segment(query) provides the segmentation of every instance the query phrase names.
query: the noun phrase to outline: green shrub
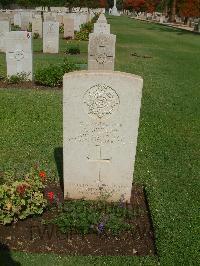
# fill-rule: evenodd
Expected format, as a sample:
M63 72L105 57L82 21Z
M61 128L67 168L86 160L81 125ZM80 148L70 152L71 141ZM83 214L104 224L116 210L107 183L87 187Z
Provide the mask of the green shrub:
M89 40L89 32L87 31L80 31L75 33L75 38L76 40L87 41Z
M69 44L66 49L65 53L68 54L74 55L75 54L80 54L80 49L79 45L75 44Z
M64 26L62 24L59 28L59 33L62 34L64 33Z
M14 31L21 31L21 27L17 25L12 24L11 26L11 30Z
M29 31L27 32L32 32L32 23L29 23L29 26L27 30Z
M33 33L33 39L38 39L40 37L39 33L35 33L37 32Z
M110 204L103 201L97 201L75 200L71 200L65 202L62 210L55 219L45 222L44 223L56 224L62 233L79 233L83 234L94 233L106 233L114 235L117 235L125 231L131 230L133 227L128 221L134 217L134 211L130 210L124 206L121 206L121 203L114 203Z
M5 80L5 78L6 78L4 73L0 72L0 80Z
M66 59L65 59L62 64L54 65L50 65L46 67L38 69L35 74L35 83L39 85L53 87L58 87L62 86L63 81L63 77L65 73L71 72L79 69L75 64L70 62Z
M95 13L95 15L92 19L91 21L93 24L96 23L100 15L100 13Z
M91 21L81 25L80 30L79 32L75 32L75 39L77 40L88 41L89 39L89 34L93 31L94 25L94 24L97 20L99 16L99 14L96 14L94 18Z
M37 214L41 214L44 210L47 205L47 201L44 197L43 190L45 186L46 174L44 171L40 172L34 169L31 169L30 173L21 178L17 180L8 181L0 186L0 224L9 224L16 221L24 219L31 215Z
M17 73L16 75L12 75L5 78L5 82L7 82L9 84L17 84L23 82L25 82L29 80L29 74L24 72L20 72L22 73Z

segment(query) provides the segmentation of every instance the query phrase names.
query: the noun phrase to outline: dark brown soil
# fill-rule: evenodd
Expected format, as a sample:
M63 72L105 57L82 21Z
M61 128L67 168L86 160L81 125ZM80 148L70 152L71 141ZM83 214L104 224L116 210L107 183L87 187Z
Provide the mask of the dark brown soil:
M36 85L35 83L30 81L28 82L21 82L17 84L10 84L6 82L4 82L0 80L0 88L2 89L6 88L11 89L27 89L44 90L62 90L62 87L49 87Z
M123 233L117 237L104 235L90 234L83 237L83 236L75 234L67 235L60 233L56 227L52 225L41 225L41 219L48 220L56 216L57 212L56 208L47 211L41 216L27 219L8 226L0 225L0 247L6 246L11 250L41 253L52 253L70 255L118 255L126 255L131 256L138 255L140 256L155 255L156 252L154 242L154 236L148 211L148 207L146 202L143 188L135 185L133 186L131 203L128 207L132 207L137 214L132 223L134 224L135 230L131 233ZM45 194L53 190L55 194L62 193L60 187L52 187L50 186L46 189Z

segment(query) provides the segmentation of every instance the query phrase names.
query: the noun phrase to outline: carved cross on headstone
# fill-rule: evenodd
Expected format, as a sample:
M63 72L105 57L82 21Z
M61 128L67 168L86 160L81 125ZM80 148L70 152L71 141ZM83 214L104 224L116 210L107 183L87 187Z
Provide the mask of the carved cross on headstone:
M89 162L98 163L111 163L111 159L113 158L103 158L102 153L102 147L100 145L96 145L96 149L95 152L97 157L95 158L90 158L88 155L87 158L89 161ZM97 181L102 182L101 177L101 165L99 165L99 177L98 175L99 180Z
M99 163L97 162L102 163L110 163L112 158L102 158L102 150L101 146L97 145L96 146L97 150L97 154L99 154L99 156L98 156L99 158L90 158L88 155L87 158L90 162L95 162Z

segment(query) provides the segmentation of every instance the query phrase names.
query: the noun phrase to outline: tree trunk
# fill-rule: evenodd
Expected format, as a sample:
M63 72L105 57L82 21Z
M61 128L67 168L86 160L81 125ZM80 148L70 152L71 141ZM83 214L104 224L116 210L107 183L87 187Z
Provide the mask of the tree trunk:
M164 8L164 16L167 17L168 15L168 6L167 1L165 1Z
M177 0L173 0L171 12L171 16L170 20L171 22L175 22L176 10Z

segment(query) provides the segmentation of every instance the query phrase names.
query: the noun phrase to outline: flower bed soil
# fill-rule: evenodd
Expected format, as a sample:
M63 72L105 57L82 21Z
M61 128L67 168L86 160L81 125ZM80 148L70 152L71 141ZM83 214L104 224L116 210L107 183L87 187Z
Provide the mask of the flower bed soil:
M10 84L6 82L0 81L0 88L2 89L6 88L11 89L27 89L44 90L54 90L52 89L62 90L62 87L52 87L36 85L35 83L30 81L26 82L21 82L17 84Z
M134 209L137 214L131 222L134 226L134 230L132 233L128 232L122 234L116 237L103 234L89 234L85 236L75 234L69 235L62 234L55 225L45 225L41 224L42 219L49 220L55 217L58 211L55 207L51 207L50 210L45 211L42 216L29 218L23 221L19 221L14 224L4 226L0 224L0 250L12 250L37 253L53 253L67 255L90 255L103 256L112 255L117 256L121 255L136 256L156 255L156 251L154 241L154 235L149 212L143 189L141 186L133 185L131 203L127 206ZM62 194L60 187L53 185L49 185L45 191L45 195L52 191L57 194Z

